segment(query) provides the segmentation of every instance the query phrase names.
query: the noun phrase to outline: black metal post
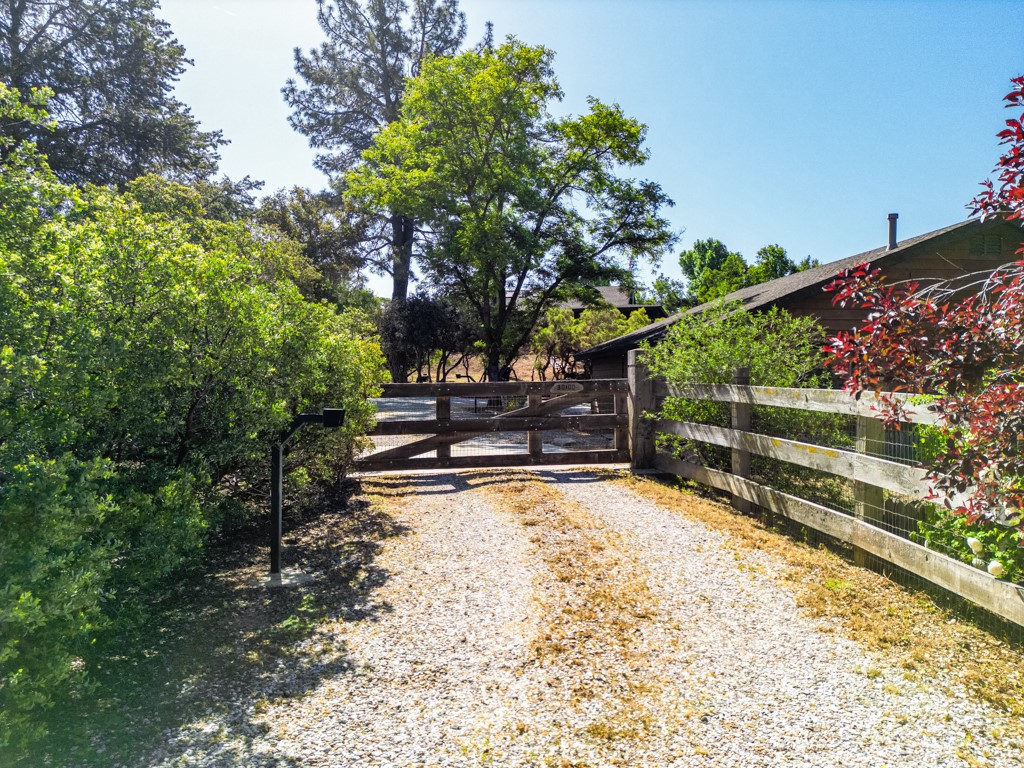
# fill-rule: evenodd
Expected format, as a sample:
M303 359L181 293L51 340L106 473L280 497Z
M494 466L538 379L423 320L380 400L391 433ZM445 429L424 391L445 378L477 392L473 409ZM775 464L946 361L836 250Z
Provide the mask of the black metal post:
M318 423L326 428L333 429L340 428L344 423L345 413L344 409L325 408L321 414L300 414L295 417L287 430L281 433L278 440L271 447L271 509L270 574L271 582L281 582L281 549L283 530L283 462L285 446L290 438L306 424Z
M271 578L280 577L281 567L281 556L283 488L283 463L284 443L274 443L271 449L271 539L270 544Z

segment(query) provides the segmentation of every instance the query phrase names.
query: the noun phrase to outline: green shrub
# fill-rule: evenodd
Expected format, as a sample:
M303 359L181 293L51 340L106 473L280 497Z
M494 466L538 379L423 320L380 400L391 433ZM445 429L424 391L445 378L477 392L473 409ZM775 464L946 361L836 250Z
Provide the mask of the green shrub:
M731 383L736 367L749 368L751 385L787 387L819 387L828 380L822 373L821 345L825 337L824 331L813 318L792 316L777 307L762 313L748 313L737 305L720 304L698 314L685 315L672 325L662 343L644 348L644 357L652 373L680 386ZM781 408L756 407L754 413L753 430L778 436L795 437L827 445L838 445L848 440L840 416ZM666 398L660 413L663 418L729 427L729 404L681 398ZM696 457L707 466L725 469L729 466L729 450L664 435L659 437L660 445L678 455ZM769 484L790 492L807 473L801 467L756 457L751 469Z
M989 570L992 562L998 562L1003 569L998 578L1024 585L1024 550L1021 546L1021 532L1017 528L979 521L971 525L965 515L955 513L935 505L930 505L925 519L918 523L918 530L910 534L911 539L929 548L943 553L984 570Z
M329 470L343 472L357 438L371 424L374 384L386 376L378 343L368 335L366 318L305 301L292 279L305 268L295 244L246 223L208 219L197 191L159 178L141 178L121 194L100 187L78 190L57 184L32 146L5 144L0 162L0 529L0 749L17 749L41 734L43 710L85 678L92 644L144 621L146 601L175 573L197 561L205 541L227 516L241 515L265 494L268 444L295 412L330 405L347 409L346 427L328 440L307 439L303 455L326 475L324 449L337 452ZM6 89L0 87L0 119L15 112Z
M1017 528L984 521L969 523L966 515L956 513L934 504L927 505L924 519L918 523L916 532L910 534L911 540L987 571L992 562L998 562L1002 568L999 578L1017 583L1024 583L1024 550L1021 546L1021 531ZM925 467L929 466L946 446L951 436L939 427L928 425L916 425L915 444L917 458ZM934 398L916 395L911 401L916 405L926 404ZM1017 484L1010 478L1005 478L1007 484Z

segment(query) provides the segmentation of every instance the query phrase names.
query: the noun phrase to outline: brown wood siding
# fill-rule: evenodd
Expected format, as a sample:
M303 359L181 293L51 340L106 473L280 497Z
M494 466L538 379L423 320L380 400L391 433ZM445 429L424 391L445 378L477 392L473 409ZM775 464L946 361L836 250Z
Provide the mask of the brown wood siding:
M626 362L626 353L612 353L604 356L596 356L591 359L591 378L596 379L624 379L627 377Z
M987 273L1017 260L1015 252L1022 242L1022 230L1012 225L1004 224L986 233L986 240L980 245L972 242L972 234L942 244L926 243L911 249L897 262L883 267L883 273L890 282L911 280L920 282L924 285L935 279L948 280L979 273ZM796 316L812 315L817 317L827 331L834 333L841 330L849 330L857 326L866 318L867 311L833 306L831 295L823 291L817 294L787 297L778 304ZM998 237L1001 248L998 255L992 254L994 237ZM979 248L990 250L988 254L978 253Z

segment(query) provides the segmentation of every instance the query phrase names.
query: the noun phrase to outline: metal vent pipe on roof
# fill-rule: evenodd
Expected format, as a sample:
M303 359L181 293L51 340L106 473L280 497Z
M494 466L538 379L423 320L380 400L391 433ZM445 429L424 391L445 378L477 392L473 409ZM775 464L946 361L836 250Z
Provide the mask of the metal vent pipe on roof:
M888 213L888 250L894 250L897 246L897 225L898 213Z

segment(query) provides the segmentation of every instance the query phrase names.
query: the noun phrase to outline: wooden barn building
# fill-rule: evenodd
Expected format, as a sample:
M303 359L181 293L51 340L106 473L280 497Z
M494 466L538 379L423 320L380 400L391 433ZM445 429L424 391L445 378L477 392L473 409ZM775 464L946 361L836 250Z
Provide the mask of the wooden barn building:
M1024 239L1021 223L990 219L984 222L972 219L900 242L896 237L896 214L889 214L889 245L727 294L722 300L740 302L748 311L778 306L797 316L814 315L829 332L853 329L866 318L866 310L838 308L832 305L832 295L822 289L842 270L864 263L880 268L889 281L915 280L924 283L930 280L964 278L975 273L992 270L1016 260L1015 253ZM627 354L645 341L656 343L663 339L669 327L683 315L700 313L710 305L704 304L670 316L630 333L587 349L577 356L588 363L589 375L593 378L625 378Z

